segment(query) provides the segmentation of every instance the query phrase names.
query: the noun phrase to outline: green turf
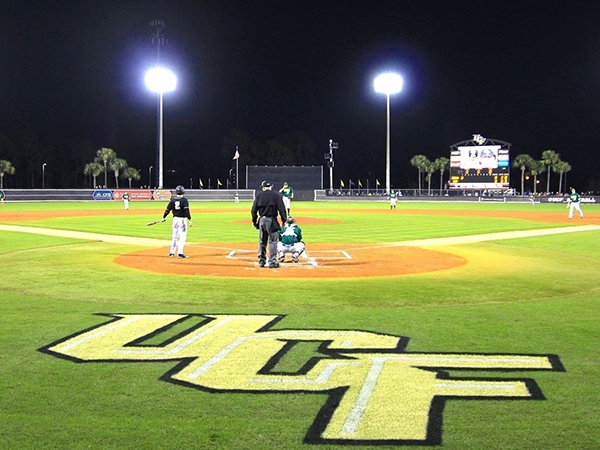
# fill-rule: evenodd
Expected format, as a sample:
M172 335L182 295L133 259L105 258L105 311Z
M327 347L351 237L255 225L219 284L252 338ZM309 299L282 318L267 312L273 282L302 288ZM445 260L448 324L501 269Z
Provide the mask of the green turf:
M557 355L566 371L532 371L500 372L447 370L454 377L532 378L546 400L448 400L444 406L440 449L594 449L600 447L598 392L600 388L599 330L600 304L599 259L600 231L436 247L468 259L469 263L455 269L407 276L349 279L277 280L180 276L143 272L113 264L116 256L142 247L1 231L0 236L0 366L0 449L151 449L174 448L221 449L296 449L316 447L303 441L328 397L325 393L212 393L160 380L177 362L95 362L77 363L38 351L54 342L107 321L110 313L279 314L285 316L274 329L358 330L408 337L407 352ZM531 205L497 204L399 203L398 212L415 212L395 215L383 204L294 203L293 212L297 217L318 218L329 223L302 226L310 250L310 242L374 243L491 232L579 225L565 221L552 223L497 217L479 219L473 211L531 210ZM33 226L169 239L169 223L146 228L145 221L160 218L164 204L132 202L132 210L145 209L145 215L109 215L101 213L122 208L120 203L6 203L0 210L0 225L4 211L89 209L98 213L90 217L49 219L18 224ZM196 203L191 203L195 222L187 240L192 243L227 242L256 242L256 232L249 223L249 203ZM320 351L314 341L300 343L273 367L280 372L295 372ZM144 342L156 346L188 328L182 324ZM535 211L567 213L562 205L535 205ZM317 449L370 448L374 445L340 445L324 443ZM600 213L596 205L584 205L584 211L592 215ZM382 449L404 447L379 443ZM434 214L430 211L447 211L450 215Z

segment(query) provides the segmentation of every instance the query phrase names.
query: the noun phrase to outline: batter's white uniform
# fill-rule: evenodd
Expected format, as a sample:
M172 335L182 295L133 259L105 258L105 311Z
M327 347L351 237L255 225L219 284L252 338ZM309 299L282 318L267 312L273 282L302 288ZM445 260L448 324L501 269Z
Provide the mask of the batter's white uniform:
M188 226L192 227L192 221L191 214L189 210L189 202L187 198L183 197L185 190L180 184L176 189L177 196L171 198L163 215L163 222L171 211L173 213L172 232L172 238L169 255L172 258L176 253L178 258L189 258L183 252L186 241L188 229Z
M188 229L187 218L183 217L173 217L172 228L172 239L170 249L170 254L175 254L179 255L184 254L184 247L186 242Z

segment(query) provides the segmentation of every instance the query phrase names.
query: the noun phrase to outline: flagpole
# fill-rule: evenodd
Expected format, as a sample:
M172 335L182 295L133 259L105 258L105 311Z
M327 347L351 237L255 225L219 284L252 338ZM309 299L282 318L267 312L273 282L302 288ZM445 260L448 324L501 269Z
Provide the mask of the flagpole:
M235 186L237 191L239 188L239 150L237 144L236 146L236 150L233 158L236 162L236 174L235 172L236 178L235 176L236 180Z

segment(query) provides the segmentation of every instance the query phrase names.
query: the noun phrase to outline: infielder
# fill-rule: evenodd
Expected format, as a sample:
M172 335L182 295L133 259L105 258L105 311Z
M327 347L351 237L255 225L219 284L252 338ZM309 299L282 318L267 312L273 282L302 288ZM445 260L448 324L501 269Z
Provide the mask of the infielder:
M175 190L176 196L171 198L166 208L162 218L163 223L171 211L173 215L172 228L172 240L170 248L169 257L174 257L177 250L177 257L181 259L190 257L184 253L184 248L187 236L188 226L192 227L192 221L188 199L184 197L185 189L182 185L178 185Z
M286 209L288 215L290 214L291 202L291 198L292 200L294 194L293 191L293 187L289 186L287 182L284 182L283 187L278 191L282 194L283 198L284 205Z
M284 262L286 253L292 253L292 259L295 263L299 262L299 256L305 249L305 244L302 240L302 232L300 227L296 225L294 217L288 216L285 224L281 228L279 232L280 239L278 243L278 258L279 262Z
M584 215L581 209L580 202L580 196L573 187L571 187L569 196L567 200L569 210L569 214L568 219L572 219L574 210L577 210L579 213L582 219Z

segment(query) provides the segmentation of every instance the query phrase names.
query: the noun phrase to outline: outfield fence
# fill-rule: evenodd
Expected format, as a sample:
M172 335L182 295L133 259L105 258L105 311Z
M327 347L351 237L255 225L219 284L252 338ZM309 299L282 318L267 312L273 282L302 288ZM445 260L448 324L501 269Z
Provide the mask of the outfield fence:
M128 192L131 201L167 201L174 192L168 189L121 189L2 189L5 201L122 201L122 194ZM456 192L451 191L433 192L429 194L413 189L398 189L398 202L447 202L497 202L536 203L565 203L567 199L566 195L550 195L522 196L513 194L505 195L480 191ZM332 201L336 202L351 201L388 202L389 198L384 190L350 189L341 189L337 190L294 190L294 201ZM250 202L254 200L256 191L252 189L187 189L185 195L190 201L206 201L241 202ZM591 204L600 203L600 196L582 194L580 202Z

